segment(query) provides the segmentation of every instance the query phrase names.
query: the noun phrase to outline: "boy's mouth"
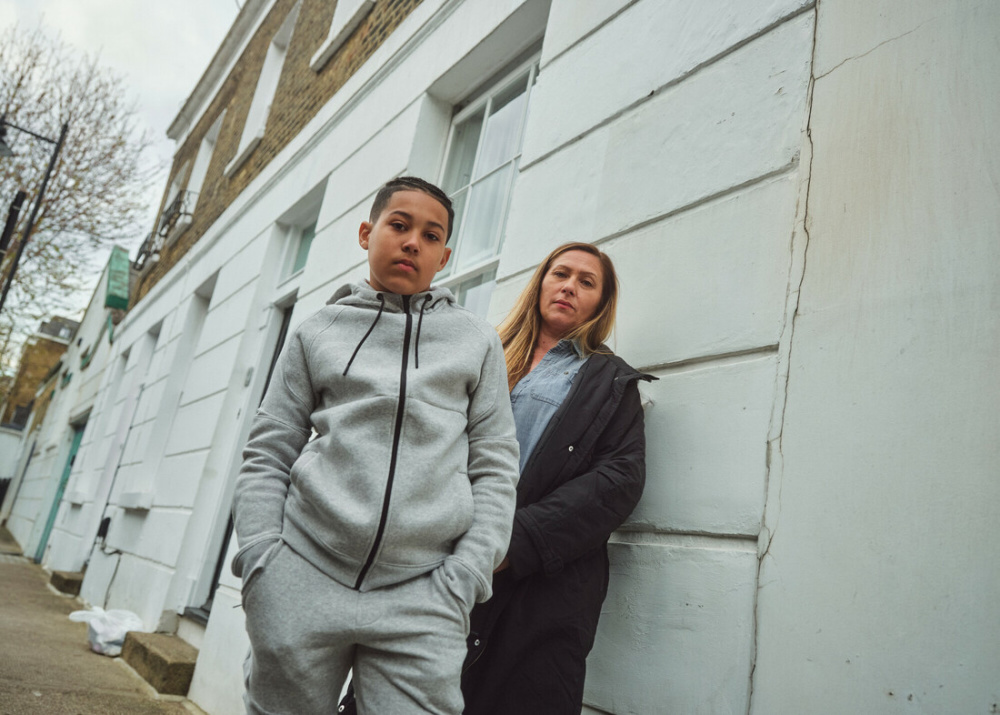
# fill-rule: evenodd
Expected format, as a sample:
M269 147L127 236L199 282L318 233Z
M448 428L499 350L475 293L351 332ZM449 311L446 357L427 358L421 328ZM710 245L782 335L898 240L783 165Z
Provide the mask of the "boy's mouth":
M416 265L412 262L406 259L402 259L395 262L399 266L406 270L416 272Z

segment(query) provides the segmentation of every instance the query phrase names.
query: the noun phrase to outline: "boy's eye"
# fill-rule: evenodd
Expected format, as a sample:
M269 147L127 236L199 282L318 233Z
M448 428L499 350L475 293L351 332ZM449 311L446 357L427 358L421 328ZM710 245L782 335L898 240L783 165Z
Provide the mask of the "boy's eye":
M439 236L436 235L436 234L430 233L426 235L427 239L435 242L440 240Z
M401 222L395 221L397 222L391 222L390 225L393 228L398 231L404 231L407 227Z

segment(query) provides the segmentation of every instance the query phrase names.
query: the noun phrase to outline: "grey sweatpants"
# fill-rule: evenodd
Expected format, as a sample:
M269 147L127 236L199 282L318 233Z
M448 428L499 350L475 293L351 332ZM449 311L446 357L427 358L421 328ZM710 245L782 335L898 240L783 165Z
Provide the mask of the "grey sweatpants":
M333 715L347 674L352 667L359 715L426 713L457 715L463 710L460 679L468 629L468 608L446 588L438 570L401 584L362 593L332 580L282 543L266 556L264 567L244 586L244 606L251 647L245 666L246 683L245 704L249 715Z

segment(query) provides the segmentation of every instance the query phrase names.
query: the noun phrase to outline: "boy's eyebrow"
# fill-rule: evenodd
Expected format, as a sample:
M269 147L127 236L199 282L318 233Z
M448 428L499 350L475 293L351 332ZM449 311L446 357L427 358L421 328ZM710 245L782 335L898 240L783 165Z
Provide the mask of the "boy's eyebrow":
M388 215L399 215L407 220L411 222L413 221L413 216L407 212L400 209L394 209ZM437 227L440 231L445 231L444 226L439 223L435 221L429 221L427 222L430 226Z

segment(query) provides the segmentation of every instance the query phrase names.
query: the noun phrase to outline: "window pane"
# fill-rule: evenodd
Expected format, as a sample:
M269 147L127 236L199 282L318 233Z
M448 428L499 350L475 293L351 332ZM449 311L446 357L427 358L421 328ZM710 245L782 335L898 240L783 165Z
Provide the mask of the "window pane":
M488 312L490 300L496 284L496 268L469 279L461 284L457 290L458 302L472 312L480 317L485 318Z
M465 269L483 260L491 258L494 254L501 223L505 209L506 189L510 182L510 175L513 165L508 165L471 187L467 215L463 225L456 270Z
M463 220L468 190L466 189L451 197L454 213L454 223L451 237L448 242L448 246L452 248L453 254L458 244ZM437 280L441 280L451 273L455 263L456 255L453 255L446 265L437 275Z
M290 273L294 273L304 268L313 239L315 235L316 225L316 221L302 229L302 230L292 267Z
M447 193L451 193L469 184L471 180L472 171L483 121L484 109L465 120L455 128L442 188Z
M523 112L526 95L527 76L523 76L496 96L493 100L491 112L486 124L482 142L483 146L476 169L476 178L482 177L511 158L517 153Z

